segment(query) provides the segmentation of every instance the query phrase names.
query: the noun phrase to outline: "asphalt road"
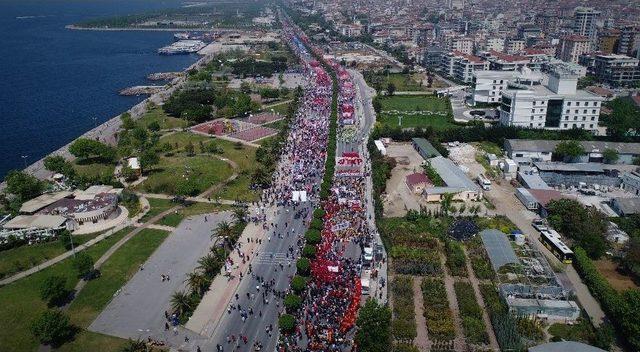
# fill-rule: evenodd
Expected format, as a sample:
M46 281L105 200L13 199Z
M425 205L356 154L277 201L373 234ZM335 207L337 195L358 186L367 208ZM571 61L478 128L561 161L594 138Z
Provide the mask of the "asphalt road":
M269 223L273 222L274 226L269 230L264 238L258 254L251 263L253 275L245 275L237 290L238 299L232 298L230 303L237 307L223 316L213 335L203 347L203 351L215 351L216 345L220 344L224 346L224 351L233 351L235 346L240 346L239 351L249 351L254 343L262 343L264 351L274 351L277 343L279 313L284 310L281 300L270 294L266 297L268 304L263 299L263 294L265 290L255 277L260 276L267 282L275 279L274 290L284 291L289 288L290 278L296 273L295 262L299 256L297 242L307 229L304 218L295 219L295 213L306 209L310 217L314 206L307 202L294 206L278 206L278 213L274 219L268 219ZM253 310L253 315L249 315L243 323L240 312L237 308L239 304L244 311ZM227 344L227 336L236 336L236 343ZM241 335L247 336L247 344L237 338ZM268 332L264 329L273 326L273 332ZM290 246L294 248L294 255L289 250ZM283 237L278 239L278 234Z

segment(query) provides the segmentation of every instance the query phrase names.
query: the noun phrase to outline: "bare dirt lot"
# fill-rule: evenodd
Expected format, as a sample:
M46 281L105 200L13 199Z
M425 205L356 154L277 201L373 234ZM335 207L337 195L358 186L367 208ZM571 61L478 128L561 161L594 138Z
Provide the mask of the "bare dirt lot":
M617 269L617 263L607 258L606 258L595 261L596 266L598 270L603 276L607 278L608 282L618 291L623 291L627 289L634 288L640 288L630 277L621 273Z

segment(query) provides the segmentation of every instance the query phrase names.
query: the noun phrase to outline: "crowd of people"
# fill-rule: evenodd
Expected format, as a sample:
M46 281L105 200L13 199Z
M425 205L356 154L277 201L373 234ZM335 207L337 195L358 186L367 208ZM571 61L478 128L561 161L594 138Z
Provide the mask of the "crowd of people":
M352 349L354 341L355 324L361 296L361 284L360 275L362 268L361 252L365 244L372 240L365 203L365 171L357 146L350 145L349 150L338 155L337 161L329 160L325 162L337 162L336 169L329 197L322 204L324 214L321 242L316 247L316 254L311 263L311 280L303 296L303 306L295 316L297 320L295 332L281 335L278 347L278 351L343 351ZM334 61L327 61L337 73L339 92L339 129L352 128L348 127L358 123L353 107L354 87L349 73ZM308 39L292 24L289 30L296 32L299 36L291 36L296 44L300 39L308 45ZM324 162L324 154L319 154L318 166Z

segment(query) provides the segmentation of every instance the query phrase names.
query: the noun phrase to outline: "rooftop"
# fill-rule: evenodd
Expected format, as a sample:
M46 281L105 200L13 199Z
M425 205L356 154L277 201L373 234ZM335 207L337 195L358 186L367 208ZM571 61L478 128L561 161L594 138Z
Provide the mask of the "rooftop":
M63 226L67 220L65 217L57 215L42 215L21 215L17 216L9 221L3 225L4 228L9 229L45 228L43 229L51 228L58 228Z
M20 211L22 213L33 213L59 200L72 195L72 192L68 191L60 191L62 192L46 193L41 195L26 202L21 206Z
M409 186L413 186L417 185L421 183L431 184L430 180L428 178L425 174L419 173L414 173L407 176L406 177L406 182Z
M485 247L493 268L496 272L503 266L509 264L515 264L519 263L518 259L507 237L507 235L498 230L492 229L487 229L480 232L480 236Z
M553 152L556 146L563 141L559 140L537 140L515 139L509 139L505 141L505 146L509 149L515 151L517 150L537 152ZM640 154L640 143L605 142L601 141L582 141L580 142L587 153L596 152L602 152L606 149L613 149L622 154Z
M431 157L440 156L442 155L438 152L438 151L429 141L424 138L412 138L412 142L419 148L427 155Z
M458 188L476 191L478 190L478 186L471 180L467 176L461 169L450 160L441 156L430 158L431 167L433 167L448 187Z
M601 164L593 163L574 163L552 162L535 162L534 165L541 171L545 171L572 172L582 172L599 173L603 173L606 171Z

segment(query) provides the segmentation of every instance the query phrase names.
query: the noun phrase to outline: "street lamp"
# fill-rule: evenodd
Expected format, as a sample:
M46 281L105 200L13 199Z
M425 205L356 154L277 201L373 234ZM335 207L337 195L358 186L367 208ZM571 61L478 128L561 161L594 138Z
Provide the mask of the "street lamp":
M28 155L22 155L21 157L23 160L24 167L26 170L27 166L26 160L28 157Z

